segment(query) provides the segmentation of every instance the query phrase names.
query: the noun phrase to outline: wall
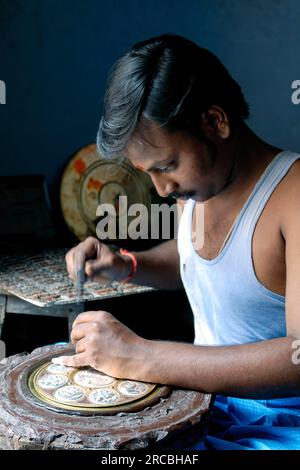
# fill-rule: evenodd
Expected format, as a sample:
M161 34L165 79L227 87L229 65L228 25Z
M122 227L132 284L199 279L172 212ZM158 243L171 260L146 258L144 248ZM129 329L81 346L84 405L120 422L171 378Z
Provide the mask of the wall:
M58 192L61 173L70 156L79 148L94 141L101 112L102 100L107 72L116 59L135 42L163 32L172 32L187 36L217 54L242 86L251 107L250 125L264 138L276 145L300 151L300 107L291 103L291 82L300 78L300 55L297 47L300 43L300 3L296 0L180 0L13 0L0 0L0 79L6 82L7 103L0 106L0 175L15 174L41 173L46 175L54 211L58 213Z

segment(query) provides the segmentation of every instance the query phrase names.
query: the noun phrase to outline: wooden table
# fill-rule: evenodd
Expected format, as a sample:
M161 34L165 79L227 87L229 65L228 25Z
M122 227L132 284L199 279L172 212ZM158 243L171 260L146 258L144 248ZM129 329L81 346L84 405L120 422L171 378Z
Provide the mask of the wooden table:
M2 328L5 320L5 316L10 313L41 316L62 317L68 319L69 331L71 330L72 324L77 315L85 310L86 302L78 303L73 303L61 305L54 305L47 307L40 307L3 291L0 291L0 337L1 339Z
M56 316L68 318L69 330L76 316L87 308L90 302L100 301L105 299L152 291L152 288L127 284L112 283L111 285L101 286L95 283L86 283L79 302L76 297L76 285L68 278L65 261L66 247L56 249L48 249L35 252L26 252L0 257L0 336L6 313L11 313L37 315Z

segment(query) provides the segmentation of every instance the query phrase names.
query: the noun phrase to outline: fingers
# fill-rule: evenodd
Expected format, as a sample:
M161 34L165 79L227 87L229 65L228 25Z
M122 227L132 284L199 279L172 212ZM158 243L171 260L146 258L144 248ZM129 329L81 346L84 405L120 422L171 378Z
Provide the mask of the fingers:
M100 242L96 238L88 237L87 239L80 243L75 247L70 250L66 255L65 260L66 260L67 270L70 278L74 281L76 280L77 271L84 270L86 260L96 258L100 256L101 246Z
M110 320L115 318L108 312L102 311L96 312L85 312L79 315L73 323L71 334L70 338L72 343L76 347L76 351L78 352L82 352L82 348L83 342L89 342L94 341L97 337L99 341L100 336L106 331L109 319ZM80 347L80 351L77 348Z
M91 324L87 323L84 323L80 325L73 325L70 337L72 344L76 345L76 343L85 337L88 330L90 326L89 325Z
M76 354L78 354L86 352L87 348L87 342L85 338L77 342L75 348Z
M74 273L75 273L73 267L73 260L74 252L75 248L72 248L72 249L68 251L65 257L66 264L67 270L69 276L73 281Z
M95 260L90 260L86 261L85 266L85 273L89 280L93 282L94 281L98 283L105 284L110 284L112 281L103 274L103 270L105 269L105 265L104 267L101 258L101 263L99 259L93 259Z
M87 311L89 312L84 312L78 315L74 321L72 325L71 337L70 338L72 343L74 344L81 339L86 336L86 334L90 332L95 333L99 332L100 323L112 317L111 313L104 311Z
M74 321L73 324L72 328L75 328L77 325L85 323L94 322L99 322L107 320L108 318L112 318L112 316L109 312L103 311L87 311L89 312L84 312L78 315Z
M89 365L89 360L88 362L87 356L85 352L81 352L72 356L63 356L57 357L52 359L52 362L55 364L63 365L71 367L81 367Z
M74 327L73 327L71 332L70 339L73 345L74 345L83 338L84 338L85 334L82 328Z
M72 326L72 330L81 323L87 323L93 321L94 321L96 312L88 311L89 312L84 312L78 315L74 321Z

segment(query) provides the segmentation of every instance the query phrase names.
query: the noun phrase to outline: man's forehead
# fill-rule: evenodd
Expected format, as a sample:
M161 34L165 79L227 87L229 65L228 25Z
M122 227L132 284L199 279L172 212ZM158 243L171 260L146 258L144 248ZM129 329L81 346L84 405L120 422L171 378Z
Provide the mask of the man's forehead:
M127 153L129 157L132 156L132 157L140 155L151 158L152 155L156 155L156 156L164 154L170 150L171 150L172 146L168 145L157 145L151 142L145 142L144 140L135 138L131 140L127 147Z
M170 153L166 151L162 151L162 149L153 148L150 150L145 150L149 147L140 146L140 147L136 146L133 151L133 147L126 152L127 157L130 161L133 166L143 171L148 171L148 169L152 169L166 162L169 158Z
M129 143L126 150L126 154L129 159L134 163L134 161L145 161L154 159L157 160L167 158L167 155L171 152L173 147L172 142L171 135L165 132L161 129L150 129L146 133L137 131Z

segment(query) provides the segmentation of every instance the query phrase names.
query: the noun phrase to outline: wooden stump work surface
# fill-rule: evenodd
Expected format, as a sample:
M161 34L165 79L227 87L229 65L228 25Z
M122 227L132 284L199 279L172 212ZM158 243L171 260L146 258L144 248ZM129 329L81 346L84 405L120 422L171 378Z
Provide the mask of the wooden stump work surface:
M131 411L121 412L116 409L116 414L104 415L100 414L87 416L61 410L55 410L42 405L31 393L27 384L27 379L29 372L39 365L55 356L64 354L70 348L60 345L43 346L35 350L30 354L23 353L4 359L0 362L0 449L36 449L40 450L57 449L101 450L167 448L173 441L172 448L178 443L178 449L186 448L195 441L199 441L203 432L203 426L211 401L211 395L189 390L177 389L172 388L168 396L161 398L156 403L138 411Z

